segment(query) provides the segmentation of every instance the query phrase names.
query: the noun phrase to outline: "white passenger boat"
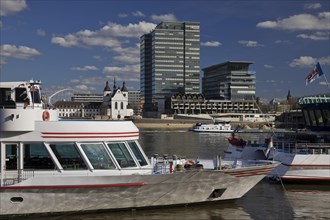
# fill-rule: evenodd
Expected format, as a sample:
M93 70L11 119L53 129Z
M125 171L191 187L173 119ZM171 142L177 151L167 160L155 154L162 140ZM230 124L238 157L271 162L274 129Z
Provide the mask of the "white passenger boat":
M301 143L285 140L281 140L273 141L273 138L269 138L268 143L257 146L252 146L245 143L245 145L241 145L235 144L231 141L225 153L225 159L250 159L261 160L265 159L277 161L282 164L272 171L268 176L270 179L278 181L300 183L323 183L327 184L330 183L330 143Z
M191 131L198 132L218 133L231 133L235 130L232 130L230 122L221 121L217 121L212 124L206 123L196 123L191 129Z
M135 125L130 121L58 120L58 112L54 109L46 109L40 94L40 81L20 82L0 83L1 94L0 105L1 154L0 161L1 182L0 189L0 216L14 215L45 214L68 212L84 212L100 210L129 209L208 202L235 199L243 196L272 170L279 164L267 161L225 161L220 159L214 160L189 160L173 158L169 159L156 157L149 160L138 143L139 131Z

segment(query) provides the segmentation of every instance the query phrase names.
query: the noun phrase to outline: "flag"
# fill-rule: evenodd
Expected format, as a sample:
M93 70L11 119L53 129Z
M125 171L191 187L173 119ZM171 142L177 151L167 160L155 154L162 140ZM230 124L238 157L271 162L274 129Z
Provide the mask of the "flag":
M317 78L323 75L323 72L319 63L320 62L318 62L313 69L306 78L306 85L310 84L311 83Z

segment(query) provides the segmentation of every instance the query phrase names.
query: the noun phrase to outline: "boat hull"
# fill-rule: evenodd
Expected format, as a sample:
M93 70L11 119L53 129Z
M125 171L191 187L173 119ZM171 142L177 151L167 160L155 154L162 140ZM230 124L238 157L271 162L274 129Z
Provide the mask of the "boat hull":
M270 172L276 165L272 164L257 168L242 169L237 171L226 171L222 170L218 171L196 171L180 172L171 174L147 175L100 176L90 177L84 176L68 177L45 176L39 178L35 177L28 182L21 182L20 185L5 186L1 187L1 196L0 215L7 215L48 214L52 213L71 212L105 210L128 209L197 203L236 199L241 197L246 193ZM43 185L46 179L50 182L56 183L56 185ZM33 181L33 185L28 183Z
M326 184L330 183L330 154L297 154L281 152L274 152L274 154L272 159L281 163L278 167L273 170L268 176L271 180L280 181L288 183L303 183ZM257 147L252 147L250 146L242 148L230 144L226 151L226 155L225 159L240 159L261 160L266 159L266 157L263 150Z

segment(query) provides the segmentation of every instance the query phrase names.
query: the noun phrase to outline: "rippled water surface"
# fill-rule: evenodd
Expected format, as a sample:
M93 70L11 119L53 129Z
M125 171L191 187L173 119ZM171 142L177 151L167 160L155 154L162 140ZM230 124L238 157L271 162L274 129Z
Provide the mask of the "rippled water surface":
M163 220L167 219L176 220L206 220L229 219L257 219L264 220L281 219L285 220L294 219L330 219L330 186L326 185L288 185L272 184L265 180L257 185L242 198L234 201L190 206L143 210L122 211L84 214L75 213L49 217L40 218L40 217L33 219L57 219L74 220L78 219L85 220L143 220L148 219ZM156 153L160 155L166 154L170 155L185 156L191 158L212 158L216 155L224 155L224 151L227 146L227 136L222 134L206 134L175 130L162 130L158 131L148 130L141 130L140 142L148 157L152 156ZM255 134L244 135L244 138L252 141L262 141L265 137Z

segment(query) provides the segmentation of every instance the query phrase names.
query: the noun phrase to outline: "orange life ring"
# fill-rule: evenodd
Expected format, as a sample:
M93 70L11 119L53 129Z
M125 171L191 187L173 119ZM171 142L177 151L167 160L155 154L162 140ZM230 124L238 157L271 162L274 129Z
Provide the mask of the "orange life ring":
M49 121L50 119L50 114L47 110L43 112L42 117L43 121Z

